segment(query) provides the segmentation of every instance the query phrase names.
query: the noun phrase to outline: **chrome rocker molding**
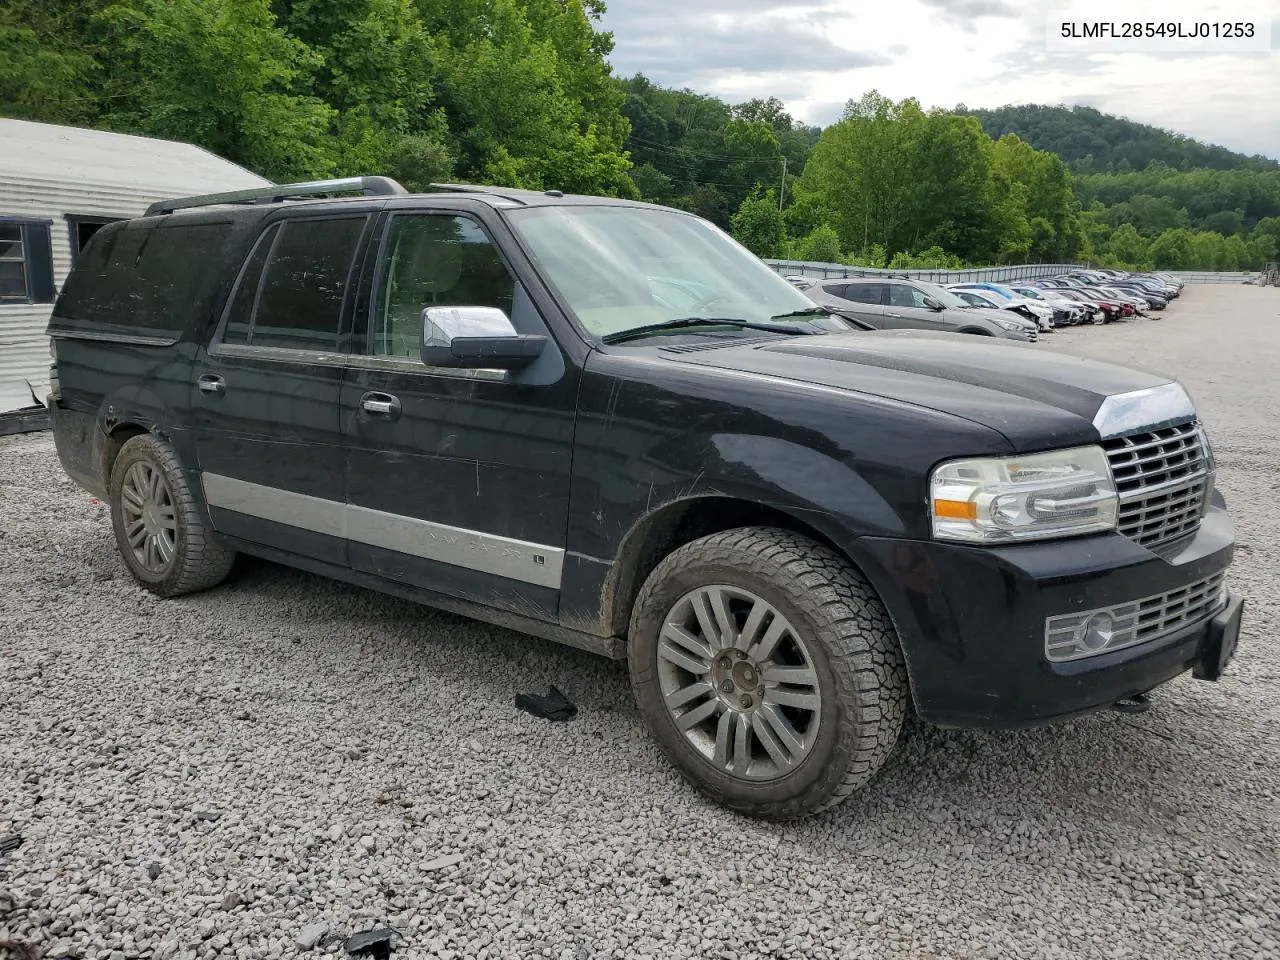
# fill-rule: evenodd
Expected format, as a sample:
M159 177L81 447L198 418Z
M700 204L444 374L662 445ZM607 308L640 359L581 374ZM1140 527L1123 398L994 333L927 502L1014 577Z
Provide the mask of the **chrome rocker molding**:
M559 548L517 540L324 499L206 472L202 474L202 484L208 505L314 532L552 589L560 589L565 551Z

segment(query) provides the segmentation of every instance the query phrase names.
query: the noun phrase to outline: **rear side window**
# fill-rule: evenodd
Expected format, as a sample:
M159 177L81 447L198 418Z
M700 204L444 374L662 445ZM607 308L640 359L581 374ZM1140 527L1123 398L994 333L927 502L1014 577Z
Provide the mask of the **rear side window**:
M131 227L110 231L104 230L89 243L65 287L56 313L62 318L158 332L177 332L189 325L218 273L209 266L233 229L229 222L210 223Z
M849 284L844 295L845 299L856 302L879 305L883 303L884 284Z
M255 244L230 303L223 343L322 351L336 350L343 306L351 283L355 252L368 216L311 220L293 220L272 226Z
M848 285L841 283L835 283L831 284L826 284L822 286L823 291L828 294L840 298L846 298L845 290Z

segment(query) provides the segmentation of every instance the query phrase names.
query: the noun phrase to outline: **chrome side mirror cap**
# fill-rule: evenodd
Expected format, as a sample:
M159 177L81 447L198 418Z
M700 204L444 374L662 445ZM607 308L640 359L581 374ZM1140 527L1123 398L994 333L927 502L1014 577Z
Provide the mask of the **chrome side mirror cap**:
M533 363L546 347L546 336L519 334L504 311L498 308L474 306L427 307L422 313L421 360L428 366L477 369L516 369Z

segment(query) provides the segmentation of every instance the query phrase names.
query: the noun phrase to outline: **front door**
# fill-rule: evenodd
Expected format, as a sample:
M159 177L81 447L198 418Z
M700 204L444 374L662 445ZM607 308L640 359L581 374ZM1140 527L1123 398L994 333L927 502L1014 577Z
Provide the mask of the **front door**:
M889 304L885 307L886 327L892 320L892 325L897 327L932 330L948 329L942 321L943 312L931 308L924 305L928 294L908 283L895 283L889 285Z
M346 566L344 466L339 411L343 374L338 346L344 311L351 302L357 250L369 219L367 215L285 220L267 228L251 252L210 346L195 358L192 389L193 427L202 484L214 527L224 534L335 564Z
M353 357L342 392L342 419L346 445L347 532L352 567L447 595L552 621L556 618L565 548L577 379L552 339L536 365L518 372L427 367L420 358L421 313L427 306L482 306L502 309L520 334L549 334L541 316L481 222L468 214L403 212L389 218L382 233L362 358Z

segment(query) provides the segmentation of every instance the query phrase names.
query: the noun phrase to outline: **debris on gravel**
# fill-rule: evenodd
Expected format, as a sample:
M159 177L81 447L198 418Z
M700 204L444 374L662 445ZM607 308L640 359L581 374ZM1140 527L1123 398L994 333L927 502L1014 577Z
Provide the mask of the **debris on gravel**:
M389 926L400 932L394 957L469 960L692 960L1051 960L1276 959L1280 953L1280 513L1275 507L1279 456L1280 289L1189 287L1159 321L1058 331L1037 347L1125 362L1184 377L1201 407L1242 542L1229 581L1248 599L1239 655L1217 685L1181 678L1151 695L1152 709L1136 716L1107 712L1039 729L1003 734L909 726L899 755L869 787L832 812L790 825L749 821L708 803L681 781L643 731L620 663L245 557L221 588L164 601L135 586L116 553L107 510L63 476L49 434L0 438L0 836L22 834L23 844L0 855L0 938L37 947L45 960L259 960L313 953L338 957L347 932ZM573 690L579 714L572 724L549 724L514 708L512 690Z

